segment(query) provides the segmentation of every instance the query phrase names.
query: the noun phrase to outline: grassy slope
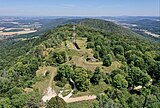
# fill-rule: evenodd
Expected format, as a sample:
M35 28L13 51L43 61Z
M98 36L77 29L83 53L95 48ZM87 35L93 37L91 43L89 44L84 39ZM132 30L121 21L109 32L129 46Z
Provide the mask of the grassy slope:
M85 101L73 103L69 103L67 107L70 108L92 108L92 104L94 101L95 100L91 100L89 101Z
M44 93L47 87L48 88L49 86L53 86L52 87L57 90L54 91L56 91L60 90L55 86L55 82L53 82L54 75L55 77L57 73L57 72L55 67L49 66L45 67L39 67L39 71L38 69L36 73L37 75L37 77L41 80L37 82L33 85L33 88L37 90L42 93ZM49 75L48 74L45 78L44 75L44 74L48 71L50 72Z

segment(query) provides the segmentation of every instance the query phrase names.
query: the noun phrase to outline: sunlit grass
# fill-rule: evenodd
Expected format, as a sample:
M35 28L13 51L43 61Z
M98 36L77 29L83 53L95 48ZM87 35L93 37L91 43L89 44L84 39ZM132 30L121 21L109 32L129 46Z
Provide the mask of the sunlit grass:
M92 103L93 105L94 100L89 100L91 101L84 101L71 103L67 104L67 108L92 108Z

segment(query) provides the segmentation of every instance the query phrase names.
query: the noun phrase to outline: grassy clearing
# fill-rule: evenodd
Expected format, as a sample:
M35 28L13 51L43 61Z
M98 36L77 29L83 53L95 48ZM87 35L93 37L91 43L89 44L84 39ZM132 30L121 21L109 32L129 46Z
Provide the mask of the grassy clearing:
M87 43L86 44L87 38L79 38L75 40L77 41L76 42L80 48L81 49L86 49ZM75 49L74 45L73 44L70 40L67 40L66 42L68 49ZM63 44L64 46L64 41Z
M76 42L80 48L81 49L86 49L87 44L86 40L87 42L87 38L80 38L82 39L77 39Z
M80 54L81 53L77 50L73 49L68 49L67 53L69 57L70 56L72 57L75 56L79 56Z
M33 85L33 89L35 89L41 92L42 93L44 93L46 91L46 87L47 89L49 85L50 86L55 87L55 83L51 83L53 82L54 75L55 77L57 73L57 71L55 67L47 66L48 67L45 66L43 67L39 67L39 71L38 69L36 73L37 77L41 78L41 80L37 82ZM46 77L45 74L48 70L49 73Z
M37 82L32 86L33 88L33 89L37 90L41 93L43 93L47 90L45 89L48 88L49 78L46 78L42 80Z
M74 44L73 46L72 42L67 40L66 43L68 48L71 49L75 49Z
M92 49L82 49L78 50L72 49L70 49L67 51L69 56L76 56L83 57L81 56L85 57L89 56L93 56L93 52Z
M67 104L67 107L70 108L92 108L92 104L94 101L95 100L92 100L88 101L76 102Z
M74 56L70 62L69 60L69 64L73 64L77 66L82 67L85 69L89 70L94 71L96 67L99 67L101 65L93 64L89 64L85 63L85 62L83 58L78 56Z
M110 72L115 69L119 68L121 64L120 63L116 61L112 62L112 65L108 67L103 66L103 62L87 62L86 59L88 57L93 57L93 50L91 49L86 49L86 43L87 39L85 38L79 38L81 39L77 39L76 41L79 46L82 49L78 50L74 49L74 47L72 43L73 42L67 41L66 41L68 48L69 48L67 52L68 56L72 57L72 59L66 63L64 64L73 64L77 66L82 67L85 69L89 70L94 71L96 67L100 67L101 71L107 73L105 72Z
M120 68L121 64L121 63L117 61L113 61L115 62L112 62L111 66L107 67L103 66L100 67L102 73L103 72L105 73L110 72L116 69Z
M82 92L78 91L77 93L72 96L73 97L75 97L87 95L94 95L92 94L97 95L100 93L104 93L102 92L105 91L107 87L107 85L104 81L100 81L99 84L100 85L92 85L90 86L88 91Z
M115 69L119 68L121 64L117 61L112 62L112 65L108 67L103 66L103 63L101 62L93 62L95 63L91 62L93 63L89 62L86 62L85 58L78 56L74 56L71 58L73 59L66 63L67 64L73 64L77 66L82 67L85 69L89 70L94 71L96 67L100 67L101 71L107 73L105 72L110 72Z
M106 90L107 86L107 84L103 81L102 81L98 84L100 85L91 85L91 88L90 86L89 91L96 95L99 95L97 94L101 93Z

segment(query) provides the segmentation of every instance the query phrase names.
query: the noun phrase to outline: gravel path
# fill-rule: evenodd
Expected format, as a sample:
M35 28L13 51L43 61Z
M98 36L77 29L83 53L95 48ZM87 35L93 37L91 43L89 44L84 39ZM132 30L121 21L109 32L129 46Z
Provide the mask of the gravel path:
M51 73L51 77L48 85L49 85L44 96L42 98L43 102L47 102L49 100L53 97L57 96L57 95L63 99L66 103L76 102L80 101L91 100L96 99L96 95L91 95L83 96L72 98L71 97L73 94L73 92L76 88L75 83L70 77L70 81L74 84L74 89L72 90L71 91L67 96L63 97L62 92L63 94L63 90L59 92L61 93L57 94L54 89L51 88L53 87L51 87L53 79L55 75L54 72L57 71L56 68L50 72L53 72Z
M56 92L54 90L53 91L51 87L49 87L47 88L47 92L42 98L42 99L45 103L48 99L49 100L53 97L57 96Z
M92 100L96 99L96 95L86 95L88 96L83 96L72 98L67 99L66 102L67 103L77 102L81 101Z
M57 71L55 67L51 72L51 77L49 83L49 87L47 89L45 94L42 98L42 99L45 103L46 101L51 99L53 97L57 96L56 91L55 93L54 89L51 88L53 87L51 87L53 79L55 75L56 70Z

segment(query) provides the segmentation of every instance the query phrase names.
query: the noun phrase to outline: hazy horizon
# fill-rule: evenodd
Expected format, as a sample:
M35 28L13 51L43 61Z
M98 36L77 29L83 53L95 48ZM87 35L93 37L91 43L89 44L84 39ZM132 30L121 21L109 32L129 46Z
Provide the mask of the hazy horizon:
M47 15L0 15L0 17L60 17L61 18L66 17L70 17L68 18L73 17L78 17L76 18L81 17L92 17L90 18L95 17L160 17L159 15L155 16L147 16L149 15L143 16L137 16L135 15L136 16L132 15L125 15L113 16L115 15L111 16L97 16L99 15L95 16L86 16L80 15L82 16L70 15L66 16L60 15L62 16L58 16L54 15L56 16L52 15L51 16Z
M86 16L90 17L103 16L160 16L159 14L160 2L159 0L113 0L80 0L58 0L60 1L54 0L26 0L28 1L20 0L0 0L0 16L79 16L81 17Z

